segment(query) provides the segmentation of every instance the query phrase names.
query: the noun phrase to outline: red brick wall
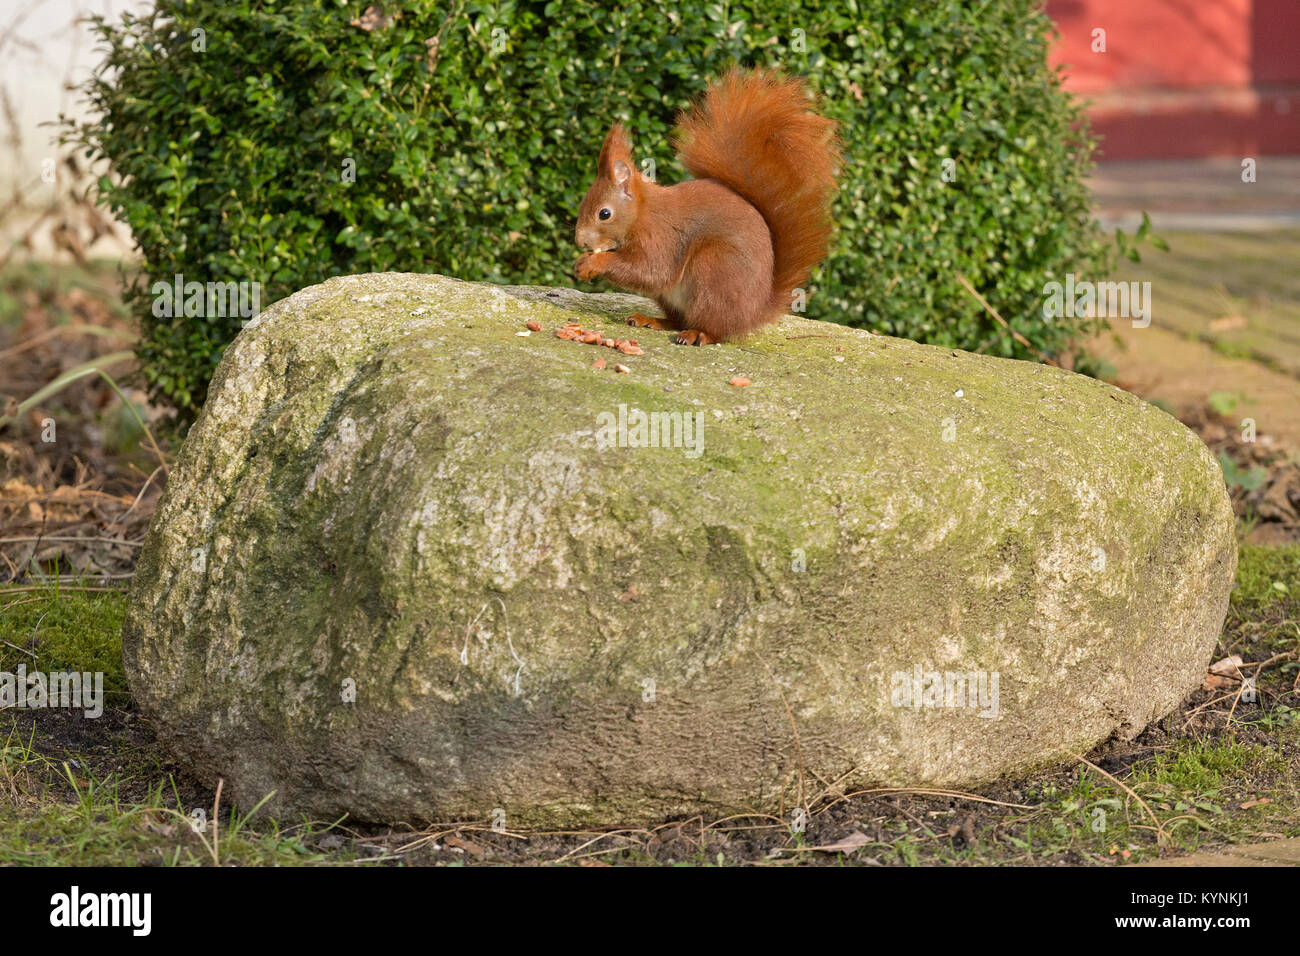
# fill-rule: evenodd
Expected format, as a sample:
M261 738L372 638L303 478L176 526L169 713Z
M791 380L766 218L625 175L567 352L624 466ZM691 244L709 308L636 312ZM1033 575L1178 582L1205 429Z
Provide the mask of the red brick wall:
M1093 125L1102 138L1101 159L1166 158L1205 156L1251 156L1300 152L1300 0L1047 0L1046 7L1062 34L1054 53L1055 62L1067 68L1067 87L1090 100ZM1092 52L1094 28L1106 30L1106 52Z

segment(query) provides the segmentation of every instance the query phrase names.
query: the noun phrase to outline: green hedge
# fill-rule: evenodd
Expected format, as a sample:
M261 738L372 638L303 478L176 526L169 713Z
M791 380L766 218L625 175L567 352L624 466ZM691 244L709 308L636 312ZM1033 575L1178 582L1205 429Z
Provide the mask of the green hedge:
M1083 179L1091 147L1078 106L1061 89L1045 58L1053 29L1036 0L925 0L682 2L669 9L655 2L400 3L393 21L376 23L362 2L161 1L150 18L95 23L107 58L85 89L103 121L68 127L67 138L112 163L100 199L130 226L142 250L145 275L128 293L144 331L140 352L151 391L190 418L203 400L208 379L241 319L153 315L155 281L261 282L263 305L331 275L378 270L426 271L505 283L572 284L572 224L606 127L617 118L631 125L638 157L651 157L665 183L683 176L668 142L674 114L731 62L774 65L806 76L842 125L848 161L835 211L840 230L831 258L812 278L809 315L949 346L1033 358L995 324L955 278L963 272L1010 324L1049 355L1066 349L1079 324L1042 320L1043 285L1067 272L1097 275L1109 261L1108 247L1091 222ZM953 182L943 181L944 159L952 159ZM355 163L355 182L344 181L347 160Z

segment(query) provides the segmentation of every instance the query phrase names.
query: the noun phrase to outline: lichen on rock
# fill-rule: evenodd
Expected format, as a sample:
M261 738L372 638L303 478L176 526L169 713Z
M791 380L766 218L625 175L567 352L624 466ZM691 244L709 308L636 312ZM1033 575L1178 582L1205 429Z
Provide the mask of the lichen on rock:
M791 316L742 343L703 348L674 347L665 333L627 329L621 318L650 306L634 296L467 283L439 276L388 274L335 278L273 305L230 345L183 449L141 555L123 644L136 699L176 757L249 807L273 791L270 812L387 823L484 819L499 807L513 826L641 823L689 813L782 812L862 784L967 787L1051 763L1114 735L1133 737L1198 684L1222 624L1236 561L1232 514L1218 467L1199 439L1166 413L1115 387L1055 368L936 348ZM553 330L573 320L612 338L637 337L645 355L618 357L629 373L591 367L608 349L558 339Z

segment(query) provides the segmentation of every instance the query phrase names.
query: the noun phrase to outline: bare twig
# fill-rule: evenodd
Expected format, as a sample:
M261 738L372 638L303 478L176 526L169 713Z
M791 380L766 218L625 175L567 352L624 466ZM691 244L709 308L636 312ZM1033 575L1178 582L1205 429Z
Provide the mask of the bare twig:
M41 540L59 542L103 542L134 547L142 546L142 541L114 538L103 536L63 536L51 535L41 538L32 536L0 538L0 544L36 541Z
M1060 364L1040 351L1021 334L1012 328L992 307L987 301L971 284L961 273L956 274L957 279L976 299L991 316L1005 329L1010 333L1015 340L1027 348L1035 352L1043 362L1059 368Z
M1167 839L1160 821L1144 800L1130 787L1100 767L1078 754L1074 754L1069 751L1062 750L1061 752L1068 754L1103 775L1125 791L1137 801L1154 823L1158 844L1163 844Z

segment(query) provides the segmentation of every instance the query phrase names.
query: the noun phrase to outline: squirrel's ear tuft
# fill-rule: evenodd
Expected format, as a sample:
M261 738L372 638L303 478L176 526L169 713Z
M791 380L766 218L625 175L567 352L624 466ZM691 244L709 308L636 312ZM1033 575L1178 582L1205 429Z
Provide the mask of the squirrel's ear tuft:
M634 195L632 182L632 169L629 161L617 157L612 163L608 174L613 183L619 186L624 197L631 200Z
M611 127L606 137L599 156L599 171L612 179L613 163L620 160L630 165L632 157L631 152L631 142L622 124L618 122Z

